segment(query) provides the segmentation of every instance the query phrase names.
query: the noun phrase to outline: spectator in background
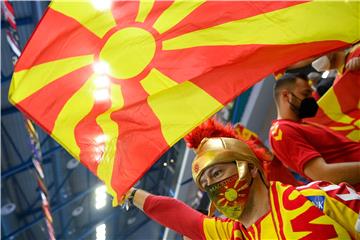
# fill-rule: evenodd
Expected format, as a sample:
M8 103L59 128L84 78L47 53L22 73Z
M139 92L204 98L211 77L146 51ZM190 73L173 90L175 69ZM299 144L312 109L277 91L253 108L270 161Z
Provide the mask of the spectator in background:
M360 43L356 43L352 47L345 50L338 51L329 53L318 58L312 61L312 67L316 69L318 72L322 72L327 71L332 69L336 69L339 75L343 74L346 70L353 71L360 71Z
M327 71L332 69L336 69L340 72L342 72L342 68L344 67L344 62L346 55L345 50L340 50L342 51L337 51L329 53L320 57L311 62L312 67L318 71L318 72L322 72Z
M319 84L322 78L322 75L318 72L312 71L314 72L310 72L307 76L308 78L311 82L310 86L311 85L313 87L314 87L318 84Z
M278 119L273 121L269 136L269 141L276 156L281 160L283 164L310 180L323 180L336 183L347 182L353 185L359 192L360 188L360 144L349 140L343 136L336 133L322 126L307 123L304 118L315 116L318 108L316 101L311 95L312 90L305 75L297 74L286 74L274 84L274 98L276 103L278 115Z
M314 91L313 93L313 97L317 100L326 93L328 89L332 86L336 76L328 74L325 78L322 78L322 76L320 73L316 72L312 72L307 75L308 79L312 82L310 84Z
M360 43L358 43L349 48L331 52L318 58L314 57L298 62L286 68L286 73L306 73L309 80L311 80L310 85L314 88L313 97L317 100L326 93L329 88L333 85L335 79L341 77L343 73L347 70L352 71L360 71ZM285 73L276 75L276 79L278 79Z
M307 76L309 80L309 84L313 90L312 96L317 100L321 97L316 87L318 83L319 84L322 79L322 77L320 73L313 71L315 72L310 72Z

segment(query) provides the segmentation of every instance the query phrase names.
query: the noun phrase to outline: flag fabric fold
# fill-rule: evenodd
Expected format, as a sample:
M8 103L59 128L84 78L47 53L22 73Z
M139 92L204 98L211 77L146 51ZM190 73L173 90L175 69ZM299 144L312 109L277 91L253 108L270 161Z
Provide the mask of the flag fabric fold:
M38 124L105 183L109 193L113 195L115 204L119 202L122 196L152 165L166 150L194 128L242 92L269 74L303 59L347 46L359 40L359 3L355 2L255 1L146 1L114 1L109 9L98 10L90 2L53 1L26 46L15 68L9 94L10 101Z
M353 141L360 142L360 71L353 71L345 70L344 74L340 73L336 78L332 87L318 100L319 110L315 118L309 119L309 121L326 126L332 130L344 136ZM356 57L360 57L360 43L357 43L352 49L348 55L345 64L351 59Z

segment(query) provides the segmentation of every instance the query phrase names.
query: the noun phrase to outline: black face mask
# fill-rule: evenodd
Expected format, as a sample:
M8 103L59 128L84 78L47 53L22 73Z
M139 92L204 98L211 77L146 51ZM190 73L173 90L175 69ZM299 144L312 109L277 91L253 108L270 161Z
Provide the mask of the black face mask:
M291 104L291 109L297 114L300 119L305 118L314 117L316 114L319 106L318 105L314 97L309 97L302 100L292 93L291 93L294 97L301 101L300 106L301 107L297 107L293 104L289 102L290 106Z

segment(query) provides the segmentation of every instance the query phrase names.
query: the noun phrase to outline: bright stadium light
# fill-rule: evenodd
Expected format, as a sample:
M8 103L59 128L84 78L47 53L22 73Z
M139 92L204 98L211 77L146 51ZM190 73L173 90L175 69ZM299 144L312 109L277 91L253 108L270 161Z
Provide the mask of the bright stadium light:
M112 4L112 0L93 0L91 1L94 7L95 8L100 11L105 11L110 9Z
M106 206L106 196L107 198L106 191L106 187L107 186L103 185L99 187L95 190L95 207L96 209L100 209Z
M110 97L108 89L98 89L100 90L95 90L93 94L94 97L96 101L105 101L109 99Z
M108 88L110 84L110 78L105 75L102 75L95 77L94 82L95 86L97 89L104 88Z
M106 238L106 225L104 224L102 224L96 227L96 240L105 240Z
M95 138L95 142L98 144L104 143L107 139L107 136L103 134L101 135L100 135Z
M105 61L98 61L93 64L93 69L95 73L100 74L108 74L110 69L109 64Z

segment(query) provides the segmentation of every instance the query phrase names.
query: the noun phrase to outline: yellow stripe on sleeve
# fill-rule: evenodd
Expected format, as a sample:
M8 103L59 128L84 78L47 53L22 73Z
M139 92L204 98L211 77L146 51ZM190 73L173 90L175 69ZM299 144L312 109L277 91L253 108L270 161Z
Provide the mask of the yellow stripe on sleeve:
M261 222L260 225L261 223L260 239L277 239L278 237L277 235L275 225L274 227L274 223L272 220L272 216L270 212Z
M339 235L338 235L337 239L350 239L349 232L352 232L353 238L357 239L360 238L360 233L357 234L355 238L355 233L354 224L356 223L358 215L355 211L348 207L343 203L328 195L326 191L320 189L316 189L310 188L312 189L304 189L299 192L304 196L308 197L309 196L323 196L325 200L324 204L324 213L331 218L335 222L334 226L336 231ZM335 187L335 191L337 186L335 185L331 185ZM344 230L344 228L348 230L348 232ZM347 195L342 193L341 193L341 195ZM349 191L349 197L351 194ZM355 199L357 197L353 195Z
M358 213L354 211L343 203L327 195L326 200L326 201L324 205L324 212L338 223L338 224L335 225L336 230L338 233L342 233L342 235L339 234L338 239L350 239L349 234L353 235L352 236L352 239L360 239L360 233L356 232L355 228L355 224L358 218ZM337 226L339 225L343 226L341 227ZM344 231L344 227L346 230L348 231Z
M203 228L205 235L206 239L222 239L220 240L227 239L231 239L232 231L234 226L234 222L232 221L223 221L219 219L213 218L205 218L203 224Z

